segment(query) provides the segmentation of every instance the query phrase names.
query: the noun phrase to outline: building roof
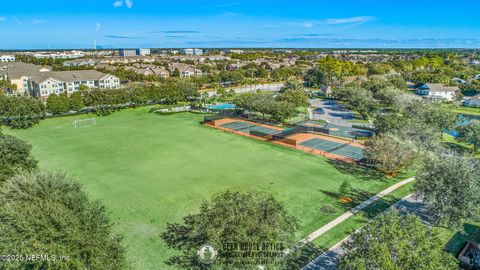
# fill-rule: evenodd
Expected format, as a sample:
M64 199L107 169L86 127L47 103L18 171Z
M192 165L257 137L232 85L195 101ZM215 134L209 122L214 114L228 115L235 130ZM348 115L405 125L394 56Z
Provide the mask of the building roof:
M459 90L459 88L455 86L445 86L441 84L435 83L428 83L426 84L425 84L420 88L424 89L428 89L432 92L455 92ZM423 87L426 86L427 88Z
M78 71L61 71L49 72L41 73L39 77L33 78L39 83L40 83L50 78L61 81L66 82L83 81L87 81L100 80L109 75L95 70L82 70Z
M1 63L0 66L0 75L7 74L10 79L19 79L22 77L31 77L43 72L48 71L50 71L50 68L32 64L20 62L11 62L9 63Z
M465 97L464 99L467 100L480 100L480 94L477 94L477 95L469 97Z

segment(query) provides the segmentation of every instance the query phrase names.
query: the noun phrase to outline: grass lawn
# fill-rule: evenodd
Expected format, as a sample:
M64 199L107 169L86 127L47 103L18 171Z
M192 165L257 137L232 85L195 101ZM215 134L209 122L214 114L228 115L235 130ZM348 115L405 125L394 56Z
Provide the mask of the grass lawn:
M455 138L455 137L449 134L445 133L443 133L441 142L448 148L456 150L467 156L472 156L473 149L472 145L466 143L458 142ZM477 151L474 156L476 158L480 158L480 151Z
M313 241L314 244L318 247L325 250L330 248L364 225L370 220L387 209L412 192L414 183L410 183L398 189L367 207L358 213L338 225L333 229Z
M277 145L213 129L200 124L203 115L187 113L160 115L148 113L149 108L123 110L106 117L96 117L96 126L72 129L72 120L93 117L87 115L49 119L28 130L3 130L33 144L33 154L40 162L41 168L66 172L80 181L92 198L100 200L107 207L115 223L115 230L125 236L124 242L128 250L128 257L133 269L169 269L163 262L172 252L165 247L159 236L167 222L180 222L183 216L197 212L200 202L227 190L237 190L241 191L254 189L270 193L286 204L288 210L300 220L301 227L296 238L300 239L341 214L345 210L337 203L338 197L332 196L344 180L348 180L357 193L356 202L384 189L396 181L387 179L365 170L335 163L324 158ZM325 206L335 207L333 213L324 213L320 209Z
M464 106L460 106L452 110L453 112L462 114L473 115L480 116L480 108L468 107Z

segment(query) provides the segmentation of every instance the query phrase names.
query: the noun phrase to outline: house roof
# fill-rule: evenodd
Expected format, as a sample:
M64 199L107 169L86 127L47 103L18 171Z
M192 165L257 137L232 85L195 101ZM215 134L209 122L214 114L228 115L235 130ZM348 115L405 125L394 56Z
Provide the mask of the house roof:
M465 97L465 100L480 100L480 94L477 94L477 95L469 97Z
M432 92L455 92L459 90L459 88L455 86L445 86L441 84L435 83L428 83L426 84L425 84L420 88L424 89L428 89Z

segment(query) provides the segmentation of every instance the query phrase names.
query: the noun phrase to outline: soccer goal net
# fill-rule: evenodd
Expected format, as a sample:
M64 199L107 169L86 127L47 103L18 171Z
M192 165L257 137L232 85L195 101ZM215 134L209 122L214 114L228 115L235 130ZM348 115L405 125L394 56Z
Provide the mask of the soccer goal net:
M74 120L73 122L73 126L74 128L83 127L91 126L96 124L96 122L95 118L88 118L90 119Z

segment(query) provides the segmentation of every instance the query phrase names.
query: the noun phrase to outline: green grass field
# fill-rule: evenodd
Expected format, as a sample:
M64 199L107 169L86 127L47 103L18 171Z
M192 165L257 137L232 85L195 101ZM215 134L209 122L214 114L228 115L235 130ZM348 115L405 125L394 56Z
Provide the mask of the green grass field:
M41 168L66 172L80 181L92 198L100 200L107 208L115 223L115 230L125 236L124 243L128 250L128 259L134 269L169 269L162 263L172 252L163 245L160 235L167 222L179 222L184 215L196 212L201 201L227 190L247 190L254 189L270 193L286 204L288 210L300 220L301 228L297 236L298 240L338 216L344 211L335 194L343 181L347 179L358 193L369 196L393 184L394 180L387 180L364 171L334 164L324 158L280 146L202 126L203 115L184 113L172 115L158 115L148 113L148 107L121 111L106 117L96 117L97 125L73 129L72 120L93 116L80 116L49 119L28 130L4 130L33 144L33 154L40 162ZM333 206L336 211L332 213L324 213L320 209L325 206ZM359 194L358 201L362 199Z

